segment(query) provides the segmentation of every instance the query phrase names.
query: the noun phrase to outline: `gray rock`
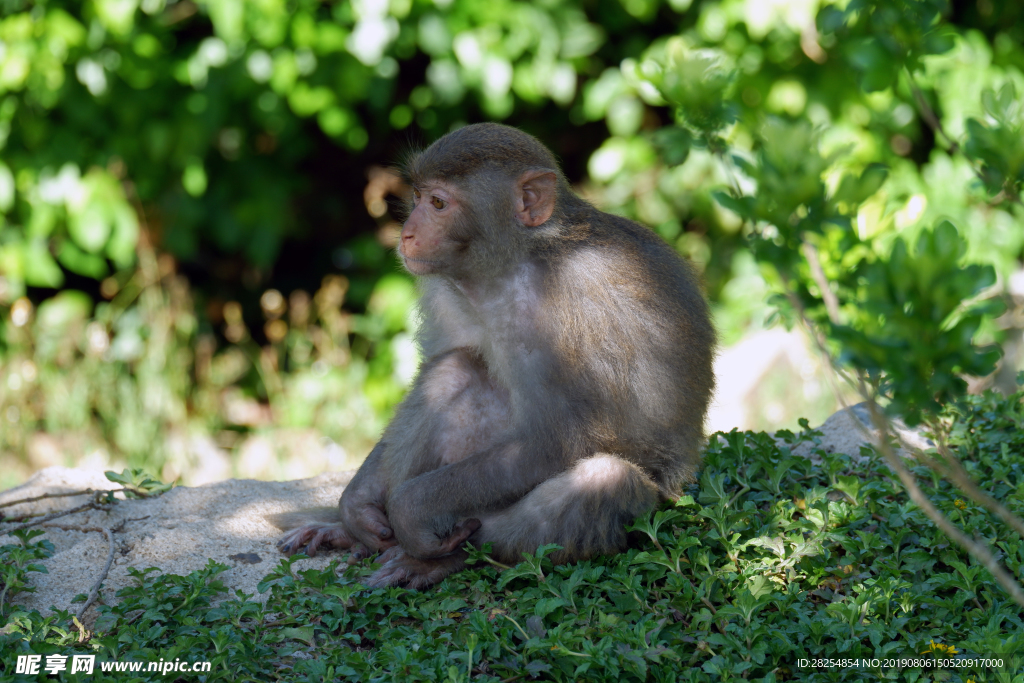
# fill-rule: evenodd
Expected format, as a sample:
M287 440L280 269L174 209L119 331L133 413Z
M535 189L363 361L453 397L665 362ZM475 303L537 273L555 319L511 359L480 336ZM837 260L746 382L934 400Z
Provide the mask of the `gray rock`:
M828 453L845 453L858 463L865 459L860 453L861 445L874 445L878 433L872 423L870 414L866 401L835 412L816 430L822 432L820 446L805 441L792 450L795 455L816 459L813 452L818 447ZM914 448L925 449L934 447L934 443L918 428L910 428L897 418L892 421L894 430L900 441ZM904 456L908 455L903 448L898 448L897 452Z
M196 487L178 487L152 499L119 501L110 511L87 510L54 520L51 524L68 528L45 527L46 538L55 545L55 554L42 563L49 572L28 574L37 592L17 594L13 602L48 615L53 608L76 611L79 606L70 602L76 594L88 593L107 560L108 544L103 533L72 530L76 527L115 527L124 520L124 528L114 535L116 557L100 593L106 603L116 602L115 593L133 581L127 570L155 567L165 573L185 575L205 566L211 558L232 568L220 576L226 585L260 597L255 587L283 557L274 545L281 532L265 520L265 515L316 506L333 506L354 472L349 471L286 482L228 480ZM37 472L25 484L0 493L0 503L51 493L118 488L97 471L52 467ZM1 510L7 516L68 509L90 501L89 495L29 502ZM296 569L325 567L338 553L326 553L297 563ZM87 626L96 621L95 607L85 614ZM16 525L1 524L1 535ZM0 544L14 540L5 535Z

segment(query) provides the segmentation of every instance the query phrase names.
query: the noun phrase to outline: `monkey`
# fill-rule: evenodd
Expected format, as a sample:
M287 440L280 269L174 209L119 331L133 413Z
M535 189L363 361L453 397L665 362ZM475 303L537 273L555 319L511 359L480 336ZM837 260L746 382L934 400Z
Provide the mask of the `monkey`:
M453 130L410 158L402 172L411 191L397 249L400 262L418 280L421 323L416 337L424 359L408 393L378 442L343 492L337 509L280 515L272 521L287 531L277 544L282 553L314 555L321 548L348 549L352 562L379 554L380 567L365 582L368 587L399 586L422 590L466 566L466 545L491 544L492 558L512 565L546 543L562 547L548 557L559 564L619 552L627 547L626 525L693 482L701 462L705 419L714 383L712 366L717 338L695 269L647 226L599 210L575 194L549 149L533 136L503 124L480 123Z

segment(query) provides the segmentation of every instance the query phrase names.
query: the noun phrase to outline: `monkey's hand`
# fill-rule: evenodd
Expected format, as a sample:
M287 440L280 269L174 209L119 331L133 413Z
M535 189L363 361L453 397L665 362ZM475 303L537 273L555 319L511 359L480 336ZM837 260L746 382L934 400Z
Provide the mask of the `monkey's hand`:
M322 548L347 549L351 551L350 562L361 560L396 544L386 516L380 507L371 503L353 504L354 498L343 499L339 508L320 508L291 513L272 515L269 520L280 528L287 530L277 543L279 550L289 556L301 551L312 558Z
M347 547L351 548L350 561L357 561L397 545L390 522L384 512L382 505L371 499L369 500L357 491L351 496L343 495L339 505L342 522L351 540Z
M290 555L301 551L312 557L321 548L350 549L350 562L362 560L397 544L392 526L385 512L385 502L387 495L386 477L381 475L380 464L385 444L382 440L372 451L344 490L337 507L316 509L270 516L270 521L287 532L276 545L282 552Z
M427 559L419 559L411 557L398 545L384 552L379 559L381 567L364 582L367 587L374 588L392 586L403 586L411 589L420 590L439 582L448 575L464 568L467 554L464 550L458 550L445 556Z

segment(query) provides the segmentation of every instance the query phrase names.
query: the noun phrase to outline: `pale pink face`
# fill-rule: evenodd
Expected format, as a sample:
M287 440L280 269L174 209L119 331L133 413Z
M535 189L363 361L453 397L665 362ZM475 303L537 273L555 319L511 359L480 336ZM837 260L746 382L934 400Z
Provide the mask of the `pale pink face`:
M448 236L461 208L457 200L456 192L451 186L439 181L430 181L413 189L414 207L402 228L398 251L406 268L416 276L439 272L450 262L454 243Z

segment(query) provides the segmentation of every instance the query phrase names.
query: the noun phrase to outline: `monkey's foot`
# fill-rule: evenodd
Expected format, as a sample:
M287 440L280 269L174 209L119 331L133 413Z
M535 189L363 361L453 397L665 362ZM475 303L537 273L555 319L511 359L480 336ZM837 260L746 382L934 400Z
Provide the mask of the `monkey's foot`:
M448 575L465 568L468 555L464 550L457 550L451 554L436 558L426 559L419 559L408 556L400 546L394 546L384 552L378 560L382 566L364 582L367 587L374 588L390 586L401 586L417 590L425 588L439 582Z
M309 523L298 527L284 534L276 544L279 550L288 556L302 551L309 557L315 556L317 551L322 548L351 548L355 543L341 523Z

